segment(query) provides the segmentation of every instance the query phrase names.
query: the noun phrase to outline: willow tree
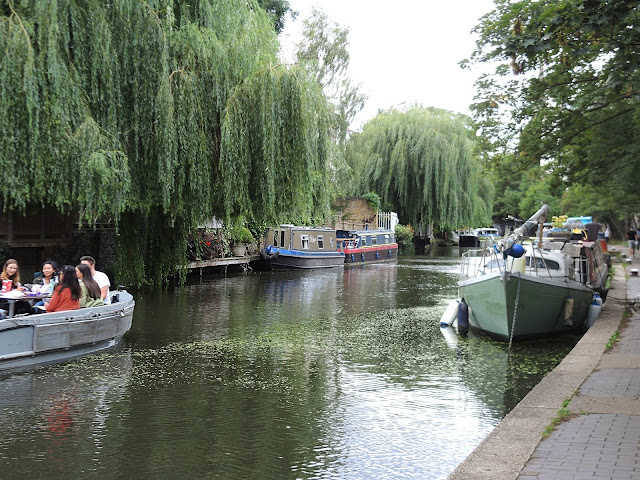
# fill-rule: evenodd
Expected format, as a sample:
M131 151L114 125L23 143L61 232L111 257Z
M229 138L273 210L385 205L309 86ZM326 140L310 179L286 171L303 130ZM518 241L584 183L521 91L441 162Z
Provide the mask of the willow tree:
M451 229L466 225L481 225L490 223L492 195L492 186L480 178L479 165L473 154L474 146L470 129L462 117L443 110L415 107L405 112L391 110L381 113L365 125L361 134L355 138L358 145L349 151L360 161L354 166L361 183L361 193L372 191L379 195L383 204L393 205L402 221L425 227L432 224L442 229Z
M108 2L94 0L0 1L0 46L5 53L0 60L0 167L14 179L0 188L4 211L22 211L29 205L54 205L61 213L80 214L90 221L106 215L119 221L119 281L151 282L163 280L185 262L185 238L200 223L214 216L228 220L243 214L255 219L267 211L267 219L309 218L323 208L323 187L327 177L324 154L326 144L325 105L303 73L274 66L278 44L272 20L256 1L210 0L179 1L175 0L115 0ZM274 208L280 198L294 200L279 212ZM277 168L264 168L267 157L279 162ZM241 189L249 187L251 202L246 201ZM251 142L251 149L244 149L243 141ZM259 123L253 114L261 111Z

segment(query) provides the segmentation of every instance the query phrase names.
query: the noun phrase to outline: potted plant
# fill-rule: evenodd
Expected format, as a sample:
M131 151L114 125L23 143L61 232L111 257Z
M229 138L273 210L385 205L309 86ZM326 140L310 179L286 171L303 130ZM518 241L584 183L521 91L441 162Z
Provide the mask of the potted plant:
M229 239L232 243L232 251L234 256L244 256L246 253L247 244L253 242L254 238L251 232L245 227L241 225L235 225L228 230L227 235Z

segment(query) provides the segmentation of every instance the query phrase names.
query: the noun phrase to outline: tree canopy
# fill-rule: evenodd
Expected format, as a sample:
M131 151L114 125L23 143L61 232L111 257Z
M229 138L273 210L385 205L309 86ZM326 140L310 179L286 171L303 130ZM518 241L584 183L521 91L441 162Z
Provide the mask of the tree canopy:
M119 219L119 281L153 282L168 278L185 260L186 235L212 216L231 221L239 215L271 221L299 219L306 220L325 214L329 202L325 199L327 134L326 101L303 69L275 66L278 44L272 18L254 1L194 0L189 3L176 0L117 0L106 2L95 0L0 1L0 47L5 53L0 60L0 167L12 177L0 189L4 210L20 210L31 204L53 205L62 213L80 213L90 221L103 216Z
M470 61L497 63L496 71L479 79L477 101L473 106L476 118L499 152L516 151L511 163L511 173L503 170L502 175L520 175L527 167L543 165L551 185L561 183L591 188L610 205L607 215L629 216L640 211L640 198L636 194L640 173L636 166L640 140L639 135L640 33L637 27L640 20L640 2L619 0L603 2L588 0L569 0L554 2L496 0L494 10L483 17L476 30L481 35Z
M470 127L470 119L442 110L431 108L414 107L406 111L390 110L379 114L365 125L361 134L353 137L349 159L356 173L356 177L361 179L360 194L372 191L379 195L383 204L394 205L402 221L418 226L426 227L432 224L442 229L453 229L467 225L488 225L491 219L493 187L480 173L480 166L474 155L473 131Z
M325 13L313 7L311 17L304 20L303 25L302 39L297 46L296 59L299 64L308 70L322 88L334 108L335 137L339 145L344 145L347 135L347 130L354 118L363 108L366 96L360 92L360 85L354 85L348 76L347 71L350 61L350 55L348 49L348 41L349 29L342 27L329 19Z

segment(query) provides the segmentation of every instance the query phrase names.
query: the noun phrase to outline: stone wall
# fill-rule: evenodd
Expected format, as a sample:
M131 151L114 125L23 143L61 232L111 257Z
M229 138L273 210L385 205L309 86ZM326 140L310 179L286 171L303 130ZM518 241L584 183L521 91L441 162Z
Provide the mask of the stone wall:
M337 229L352 230L377 229L377 210L371 206L366 199L359 197L348 198L338 199L334 205L333 208L337 215L335 219L335 225L331 225Z

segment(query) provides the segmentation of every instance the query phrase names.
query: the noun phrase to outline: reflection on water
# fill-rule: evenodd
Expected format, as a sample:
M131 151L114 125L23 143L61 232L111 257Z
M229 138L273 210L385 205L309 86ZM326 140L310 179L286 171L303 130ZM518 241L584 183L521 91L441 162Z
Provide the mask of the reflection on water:
M26 373L0 377L0 463L4 478L100 477L109 478L342 479L445 478L529 390L573 347L576 337L517 345L510 356L505 344L478 337L459 338L449 330L441 331L438 321L449 300L455 296L459 257L444 248L439 256L402 258L397 262L304 272L288 271L197 278L184 288L138 293L133 328L120 349L64 365L50 366Z

